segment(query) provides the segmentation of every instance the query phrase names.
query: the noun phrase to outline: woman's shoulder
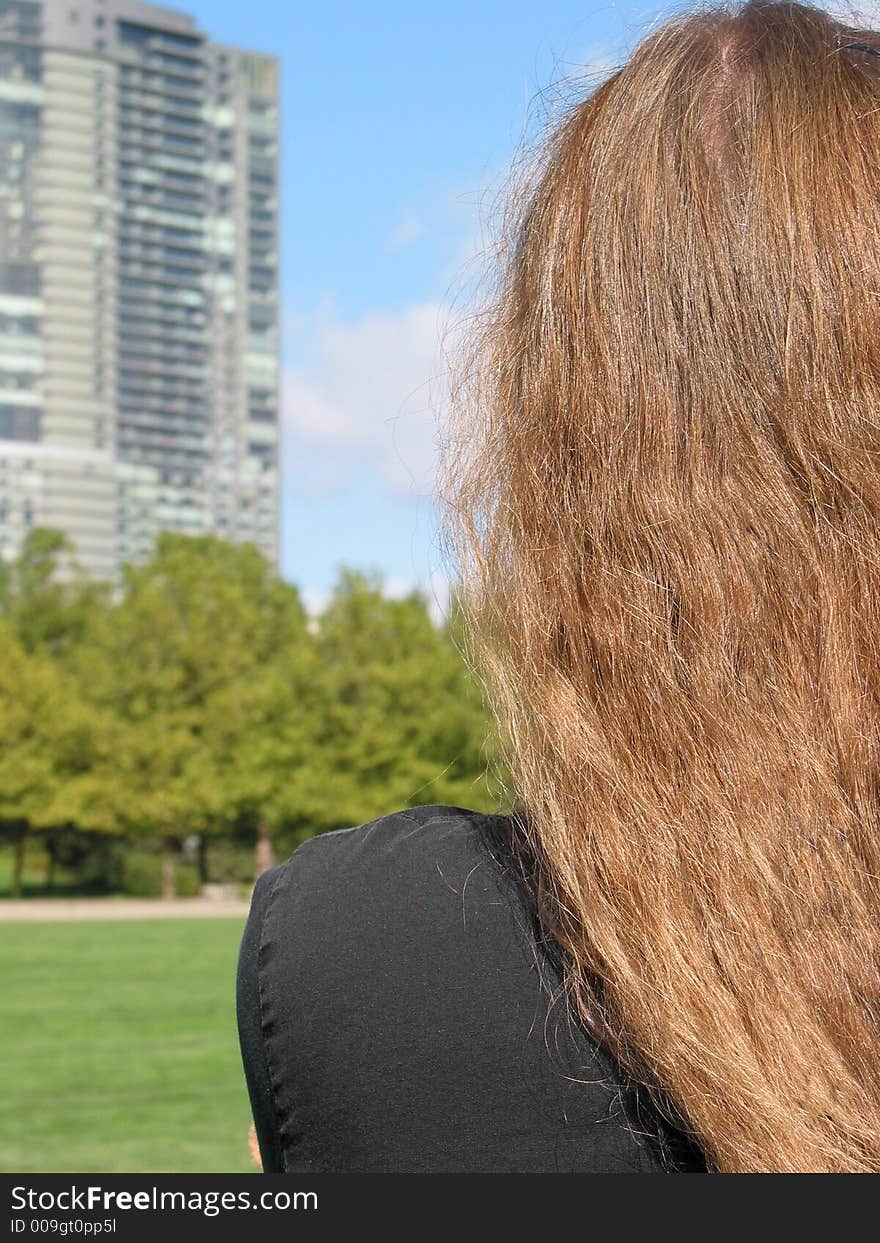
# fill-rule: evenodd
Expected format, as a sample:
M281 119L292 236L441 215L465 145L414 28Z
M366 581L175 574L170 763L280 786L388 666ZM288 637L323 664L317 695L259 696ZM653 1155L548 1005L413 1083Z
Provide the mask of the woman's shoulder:
M402 920L412 929L441 921L458 924L467 932L468 916L476 920L486 904L497 900L500 892L512 896L511 817L449 805L426 805L398 810L352 827L325 832L303 842L285 862L263 874L256 885L251 909L256 913L271 907L273 919L299 922L315 937L324 925L333 927L337 941L347 926L358 932L366 924L390 930Z
M281 1144L273 1121L262 1124L278 1169L413 1171L611 1171L659 1168L623 1124L624 1090L616 1068L576 1022L564 1003L558 964L537 928L529 888L521 872L517 818L442 804L404 809L305 841L284 863L262 875L256 887L240 967L240 1020L256 1111L274 1120L297 1116Z
M294 853L300 854L318 847L339 851L366 849L379 851L404 847L408 852L416 851L441 837L445 840L454 840L464 847L471 845L489 830L507 825L510 817L452 805L433 804L416 806L391 812L354 827L336 829L309 839Z
M377 871L382 877L393 879L438 858L483 859L487 851L496 858L509 833L510 817L451 805L425 805L394 811L353 827L331 830L310 838L301 844L281 868L317 876L326 871L336 876L349 869Z

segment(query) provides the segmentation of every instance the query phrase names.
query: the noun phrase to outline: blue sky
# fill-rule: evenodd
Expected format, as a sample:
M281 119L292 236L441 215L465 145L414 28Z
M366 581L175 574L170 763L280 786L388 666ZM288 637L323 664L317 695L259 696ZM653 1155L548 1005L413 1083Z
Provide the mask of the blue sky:
M407 0L246 0L181 0L179 7L191 13L213 39L279 55L282 76L281 227L284 386L282 464L282 574L300 587L313 607L319 607L342 563L381 570L391 594L418 583L442 600L443 578L431 501L434 423L442 414L442 375L438 368L437 341L451 299L458 299L480 249L481 225L526 131L531 133L557 83L585 67L600 74L621 60L651 25L684 5L510 0Z

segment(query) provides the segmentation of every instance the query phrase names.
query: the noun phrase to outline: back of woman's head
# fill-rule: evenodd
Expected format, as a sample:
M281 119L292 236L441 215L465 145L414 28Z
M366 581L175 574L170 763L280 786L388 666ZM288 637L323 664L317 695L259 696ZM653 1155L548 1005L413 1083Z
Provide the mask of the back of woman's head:
M544 916L566 952L573 1003L620 1059L691 1127L714 1169L726 1171L880 1171L880 54L880 35L844 27L817 7L754 0L678 15L641 41L627 63L569 111L551 140L521 214L496 297L476 329L441 487L470 639L469 654L484 681L541 876Z

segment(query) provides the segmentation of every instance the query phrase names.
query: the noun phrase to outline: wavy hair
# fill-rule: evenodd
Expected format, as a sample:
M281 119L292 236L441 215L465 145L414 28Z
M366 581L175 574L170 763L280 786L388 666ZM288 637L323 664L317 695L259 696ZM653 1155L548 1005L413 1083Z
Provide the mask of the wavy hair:
M471 321L440 478L441 528L465 621L466 655L484 687L542 886L542 919L564 951L570 999L597 1038L686 1125L716 1172L880 1171L880 70L880 38L806 4L752 0L679 13L641 39L626 63L566 112L545 147L528 193L520 197L491 302Z

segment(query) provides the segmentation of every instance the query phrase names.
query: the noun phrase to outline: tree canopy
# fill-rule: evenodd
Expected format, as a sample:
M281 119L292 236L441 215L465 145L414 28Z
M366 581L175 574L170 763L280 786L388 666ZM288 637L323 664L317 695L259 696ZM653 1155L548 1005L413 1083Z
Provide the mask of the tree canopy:
M328 604L317 617L309 617L296 586L281 579L254 545L165 532L148 563L126 566L119 589L91 581L77 568L67 539L58 531L36 529L14 562L0 566L0 638L6 655L0 670L0 828L20 855L27 837L69 829L87 842L118 841L174 856L183 841L197 834L203 850L212 842L266 843L273 837L285 851L312 834L364 822L391 810L423 803L448 803L498 811L489 771L497 763L478 688L458 653L451 622L435 623L424 595L388 598L380 575L342 566Z

